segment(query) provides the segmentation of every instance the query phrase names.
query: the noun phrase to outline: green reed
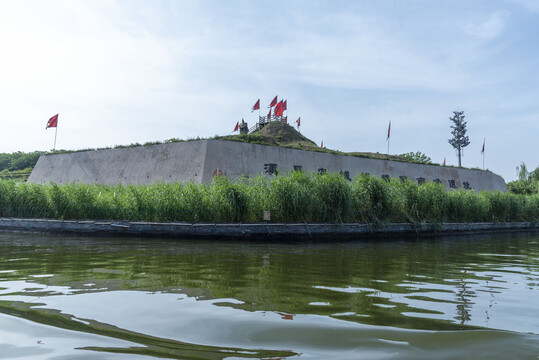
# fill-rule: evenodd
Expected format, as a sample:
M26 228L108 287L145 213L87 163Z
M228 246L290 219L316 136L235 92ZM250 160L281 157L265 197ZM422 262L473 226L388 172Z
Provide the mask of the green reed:
M328 222L332 223L357 222L380 224L389 222L430 223L455 222L493 222L524 221L539 222L539 195L520 195L499 192L447 191L441 184L427 183L420 186L413 182L394 179L388 182L372 176L362 175L350 182L344 176L335 173L321 175L303 172L291 172L270 178L261 176L233 181L225 177L217 177L209 184L183 183L157 183L150 185L93 185L73 183L64 185L51 183L46 185L0 180L0 217L75 219L92 219L179 222L261 222L263 211L270 211L272 222Z

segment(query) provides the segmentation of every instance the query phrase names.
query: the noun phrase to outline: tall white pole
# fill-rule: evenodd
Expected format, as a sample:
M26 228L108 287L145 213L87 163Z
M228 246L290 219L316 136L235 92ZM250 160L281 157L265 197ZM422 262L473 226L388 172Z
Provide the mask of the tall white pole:
M388 135L386 141L387 139L388 144L387 155L389 155L390 141L390 135L391 121L389 121L388 130Z
M57 131L58 127L58 119L57 122L55 129L55 137L53 151L55 150L56 144Z

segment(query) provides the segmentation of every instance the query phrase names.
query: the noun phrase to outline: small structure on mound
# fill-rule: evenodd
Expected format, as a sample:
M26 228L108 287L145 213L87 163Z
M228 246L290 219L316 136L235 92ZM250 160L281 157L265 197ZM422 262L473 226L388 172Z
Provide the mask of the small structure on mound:
M208 183L216 176L227 176L232 179L262 175L272 177L295 171L305 171L321 174L328 172L339 173L349 181L362 174L368 174L379 177L387 181L404 181L409 180L422 184L429 181L442 183L447 189L463 189L507 191L507 186L501 177L488 171L412 163L385 159L355 156L322 149L285 123L274 122L265 126L254 134L243 134L211 140L198 140L143 146L48 155L41 156L28 181L38 183L68 183L72 182L110 184L151 184L157 181L170 182L189 182Z

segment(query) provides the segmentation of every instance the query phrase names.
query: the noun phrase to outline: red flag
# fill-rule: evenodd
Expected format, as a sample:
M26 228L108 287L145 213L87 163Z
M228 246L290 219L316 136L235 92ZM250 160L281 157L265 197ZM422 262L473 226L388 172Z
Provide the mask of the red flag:
M287 100L285 100L283 104L283 110L287 110Z
M484 154L485 148L485 138L484 140L481 152L481 154Z
M239 127L239 121L238 121L233 131L234 132L238 131Z
M267 116L267 117L268 122L271 118L271 112L272 110L271 107Z
M323 140L321 143L321 148L323 148Z
M260 108L260 100L259 98L252 108L252 112L256 110L259 110Z
M282 120L283 123L287 123L287 117L283 117Z
M277 102L277 96L275 96L275 97L271 102L269 106L270 108L274 106L276 106Z
M56 114L48 120L47 124L46 129L53 127L57 127L58 119L59 114Z
M388 130L388 134L386 140L387 141L390 137L390 132L391 124L391 120L389 123Z
M444 156L443 166L446 166L446 159Z
M300 125L300 117L296 120L297 125L298 129Z
M282 116L284 111L283 108L283 100L280 100L275 107L275 116Z

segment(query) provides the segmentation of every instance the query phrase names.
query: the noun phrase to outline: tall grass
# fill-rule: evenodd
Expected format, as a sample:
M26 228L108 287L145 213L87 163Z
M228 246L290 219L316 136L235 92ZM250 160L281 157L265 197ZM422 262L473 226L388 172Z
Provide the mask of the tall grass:
M497 222L522 221L539 222L539 195L520 195L499 192L447 191L441 184L427 183L420 186L410 181L401 182L397 179L387 182L375 177L363 175L350 182L338 174L315 174L303 172L292 172L269 178L265 177L245 178L234 182L225 177L215 178L211 184L180 183L156 183L152 185L138 185L116 186L74 184L60 185L52 183L46 185L0 180L0 217L129 220L179 222L261 222L263 211L271 211L271 222L328 222L332 223L359 222L378 224L388 222L431 223L454 222Z

